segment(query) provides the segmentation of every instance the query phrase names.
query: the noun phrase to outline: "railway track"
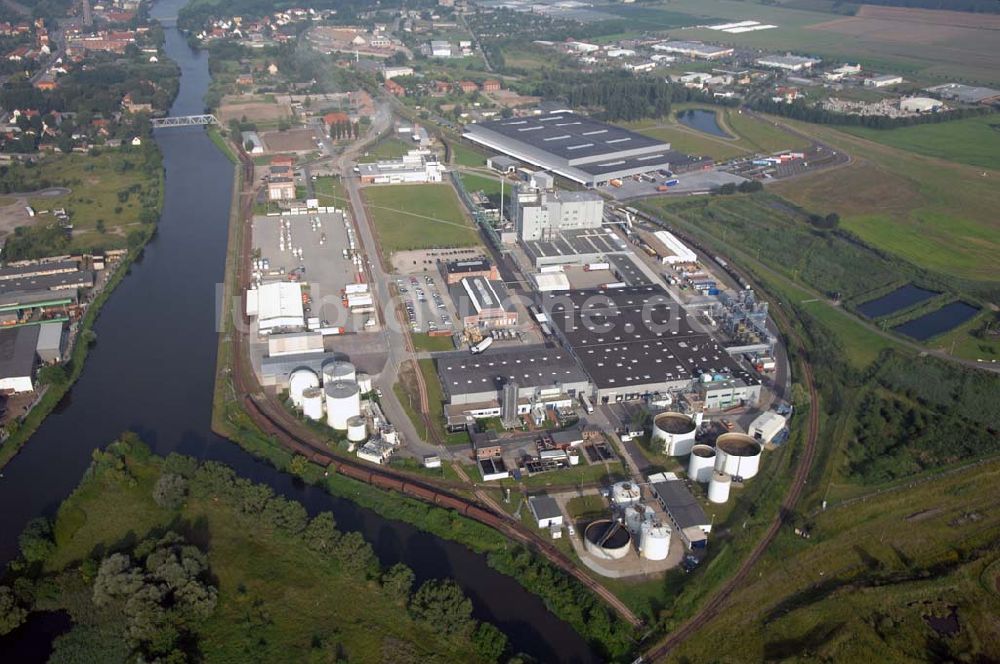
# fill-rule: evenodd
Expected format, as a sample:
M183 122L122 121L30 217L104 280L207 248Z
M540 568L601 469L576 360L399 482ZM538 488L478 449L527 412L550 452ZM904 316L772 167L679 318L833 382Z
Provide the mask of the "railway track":
M233 329L233 348L231 376L236 395L243 395L242 404L245 412L258 427L286 449L332 471L386 490L392 490L449 509L497 530L510 539L533 550L596 594L625 620L636 628L644 623L624 602L581 570L560 550L520 524L509 520L499 512L408 475L333 454L325 444L310 439L311 433L282 406L263 393L249 364L249 356L245 331L250 329L249 320L242 309L238 313L243 329ZM243 181L240 196L241 251L236 258L237 262L234 294L249 285L249 270L252 242L249 226L252 219L253 187L253 163L241 150L239 154L243 170ZM419 366L415 366L419 378Z

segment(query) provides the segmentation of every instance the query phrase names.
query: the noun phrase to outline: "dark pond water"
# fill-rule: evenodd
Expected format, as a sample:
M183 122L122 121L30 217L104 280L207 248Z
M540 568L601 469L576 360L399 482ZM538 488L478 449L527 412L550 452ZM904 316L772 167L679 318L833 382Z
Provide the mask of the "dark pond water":
M879 318L911 307L939 295L939 292L921 288L912 284L907 284L885 295L857 306L859 313L869 318Z
M690 109L677 113L677 118L680 123L693 129L724 138L732 138L727 132L722 129L718 123L716 112L704 109Z
M223 278L233 169L200 127L160 130L155 137L163 153L166 171L164 208L156 236L102 311L95 328L98 341L77 384L5 470L0 482L0 563L17 556L17 538L27 521L39 515L53 515L60 502L75 488L88 465L92 450L107 444L125 430L134 430L161 456L173 451L226 463L247 478L270 485L279 494L302 502L311 513L330 510L344 529L362 531L385 566L402 561L413 569L419 582L432 578L453 577L473 601L475 617L493 622L507 634L515 651L523 651L543 661L594 662L600 661L578 634L548 611L540 599L487 565L485 558L460 545L429 535L407 524L386 519L280 473L210 431L211 405L218 336L216 331L217 289ZM206 53L193 51L169 20L187 0L166 0L155 5L152 13L166 24L167 53L182 69L180 93L172 109L172 115L201 114L209 77ZM31 661L15 656L13 639L0 639L0 662ZM40 652L46 652L53 634L40 629L30 639Z
M957 301L902 324L892 329L896 332L920 341L928 340L961 325L972 318L979 312L978 308L965 302Z

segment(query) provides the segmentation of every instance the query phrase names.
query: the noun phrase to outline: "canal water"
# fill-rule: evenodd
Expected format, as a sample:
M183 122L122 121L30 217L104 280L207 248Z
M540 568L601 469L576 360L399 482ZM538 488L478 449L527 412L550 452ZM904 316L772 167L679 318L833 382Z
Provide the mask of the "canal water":
M360 531L372 545L384 566L402 562L413 568L419 583L430 578L454 578L473 601L475 617L492 622L508 635L513 649L546 661L591 662L600 661L578 634L548 611L540 599L487 565L485 558L460 545L427 534L405 523L389 520L277 471L210 431L212 393L218 336L216 332L216 288L223 279L233 168L200 127L159 130L156 139L162 151L166 170L164 210L155 237L104 307L94 329L98 338L78 382L3 473L0 488L0 560L3 564L17 556L17 538L27 521L39 515L52 516L60 502L75 488L90 461L92 450L107 444L125 430L134 430L161 456L173 451L226 463L247 479L268 484L279 494L302 502L311 513L329 509L343 529ZM173 116L201 113L209 80L207 53L192 50L170 20L187 0L165 0L155 4L152 14L166 24L166 54L182 68L180 91L172 109ZM18 644L0 639L0 661L31 661L32 657L9 657L28 652L47 652L52 629L21 629Z
M722 129L717 120L717 115L715 111L703 109L690 109L677 112L677 118L680 123L693 129L716 136L724 138L733 138L726 131Z

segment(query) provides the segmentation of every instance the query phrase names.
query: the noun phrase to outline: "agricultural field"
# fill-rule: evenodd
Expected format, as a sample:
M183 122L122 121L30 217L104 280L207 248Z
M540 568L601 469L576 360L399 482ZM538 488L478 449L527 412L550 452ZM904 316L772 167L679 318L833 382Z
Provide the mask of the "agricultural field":
M930 652L943 661L992 661L1000 657L1000 627L995 620L1000 576L996 542L1000 536L1000 504L993 488L1000 477L1000 464L994 461L848 505L836 506L812 516L800 515L795 524L808 529L811 539L796 537L788 525L744 583L731 597L723 617L713 621L672 654L671 662L695 661L709 649L722 654L719 662L772 661L809 652L812 658L824 661L925 661Z
M992 114L984 116L939 123L918 125L887 130L881 130L856 127L842 129L853 135L889 146L923 155L996 171L1000 171L1000 116Z
M310 521L302 505L278 497L267 487L239 480L221 464L198 467L194 460L152 458L143 443L130 439L95 454L94 469L60 508L53 529L54 540L38 562L51 593L37 596L40 610L68 609L77 626L56 642L56 653L86 661L125 661L130 650L161 655L173 648L175 661L181 649L198 661L327 661L330 653L350 651L352 662L404 661L410 652L416 661L485 661L472 645L472 631L444 630L405 608L410 584L395 593L384 580L373 550L357 533L340 533L333 520ZM198 548L186 550L185 573L202 560L210 595L177 595L177 602L148 600L142 615L152 623L126 632L129 621L139 621L134 612L97 611L96 597L118 609L120 589L102 582L110 555L122 551L139 561L152 550L151 545L171 529ZM198 598L198 617L175 617L173 613ZM364 602L337 601L340 597L362 597ZM146 566L148 574L157 570L150 557ZM162 478L169 476L171 489L164 489ZM178 564L171 579L183 574ZM318 588L329 601L317 600Z
M395 251L432 248L476 246L480 244L477 232L465 215L453 188L447 184L417 184L404 185L369 186L363 189L363 196L369 213L374 221L386 260Z
M980 283L987 292L1000 280L1000 221L994 213L1000 204L1000 190L989 173L977 168L920 155L877 143L828 127L790 122L795 126L852 155L855 162L846 167L804 176L771 185L769 189L807 209L823 213L836 212L841 216L841 226L874 247L895 254L916 265L941 274Z
M128 246L130 234L136 239L150 233L158 218L162 195L159 151L151 145L103 151L98 156L54 153L47 155L31 168L17 166L24 179L20 186L29 191L52 188L55 195L30 196L17 199L20 205L0 207L0 226L14 234L8 236L5 259L32 258L61 253L84 252ZM68 237L51 213L58 208L65 209L74 228ZM40 214L32 218L26 214L23 206L30 206Z

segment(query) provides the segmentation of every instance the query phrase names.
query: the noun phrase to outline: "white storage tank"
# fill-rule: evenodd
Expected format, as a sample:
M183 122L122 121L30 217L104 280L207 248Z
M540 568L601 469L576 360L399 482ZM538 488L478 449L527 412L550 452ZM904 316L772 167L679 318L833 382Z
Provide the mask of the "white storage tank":
M688 475L691 480L696 482L705 483L709 482L716 463L716 452L714 448L708 445L698 444L692 448L688 466Z
M367 394L373 390L373 386L371 377L368 373L361 372L356 373L356 382L358 383L359 389L362 394Z
M694 420L690 417L681 413L671 412L664 412L654 417L653 426L652 441L663 441L665 454L669 456L687 456L694 445L697 426Z
M302 407L304 415L311 420L318 421L323 418L324 408L324 397L323 390L318 387L311 387L304 390L302 396Z
M625 506L637 503L641 497L640 489L635 483L627 482L619 482L613 485L612 490L612 501L615 506Z
M289 396L295 407L301 408L303 393L306 389L320 386L318 376L311 370L307 368L300 368L291 372L289 379Z
M327 422L330 427L339 430L346 430L348 426L348 420L352 417L360 415L360 394L356 383L345 381L334 381L325 383L324 388L326 399Z
M761 444L750 436L740 433L726 433L718 437L716 441L716 458L715 469L734 477L738 477L744 480L751 479L758 473L762 449Z
M642 557L648 560L655 561L665 560L669 553L671 530L669 526L662 524L650 522L642 523L639 549Z
M365 419L359 415L351 417L347 420L347 439L351 442L359 443L364 442L367 438L367 429Z
M713 503L720 504L726 503L729 497L732 479L730 475L714 470L708 486L708 500Z
M356 382L356 370L352 363L345 361L336 360L325 363L322 368L324 384L328 382L347 381Z
M628 506L624 511L624 520L626 527L635 537L639 536L642 524L653 519L653 512L643 504L637 504Z

